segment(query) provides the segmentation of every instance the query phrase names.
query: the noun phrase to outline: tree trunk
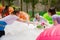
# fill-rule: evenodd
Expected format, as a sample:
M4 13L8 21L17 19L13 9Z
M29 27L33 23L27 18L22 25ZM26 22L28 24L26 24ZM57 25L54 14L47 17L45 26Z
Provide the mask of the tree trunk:
M34 7L32 7L32 17L34 17Z
M21 10L22 12L22 7L23 3L22 0L21 1Z
M51 4L51 0L48 0L48 9L49 9Z
M2 6L4 7L5 6L4 1L5 0L2 0ZM4 14L3 13L2 14L1 13L2 19Z
M28 14L28 3L26 3L26 10Z
M32 17L34 17L34 7L35 9L34 4L34 0L33 0L32 5Z
M12 5L10 3L10 0L8 1L8 5Z
M45 11L48 11L49 8L48 5L45 5L45 9L46 7Z
M2 0L2 6L6 5L4 4L4 0Z

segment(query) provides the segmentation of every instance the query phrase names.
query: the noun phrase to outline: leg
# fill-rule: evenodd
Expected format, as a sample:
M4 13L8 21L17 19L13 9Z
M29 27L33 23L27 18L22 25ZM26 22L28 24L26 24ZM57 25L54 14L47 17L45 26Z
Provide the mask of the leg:
M5 31L0 31L0 36L1 38L4 34L5 36Z

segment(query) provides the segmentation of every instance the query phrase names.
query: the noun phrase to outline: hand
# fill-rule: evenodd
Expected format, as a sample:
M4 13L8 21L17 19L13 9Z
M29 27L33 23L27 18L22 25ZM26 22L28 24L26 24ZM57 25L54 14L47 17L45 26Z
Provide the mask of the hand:
M40 23L36 22L34 24L38 25Z
M46 23L41 23L42 26L46 25L44 24Z

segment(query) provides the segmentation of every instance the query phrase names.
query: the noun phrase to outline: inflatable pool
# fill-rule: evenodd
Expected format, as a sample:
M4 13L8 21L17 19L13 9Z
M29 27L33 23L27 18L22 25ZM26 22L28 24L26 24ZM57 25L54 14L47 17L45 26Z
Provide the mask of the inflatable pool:
M27 23L18 22L16 21L11 25L7 25L5 29L5 31L6 35L1 38L1 40L35 40L38 35L44 30L42 29L37 29L35 28L37 27L32 24L28 25Z
M36 39L37 40L60 40L60 24L56 25L55 25L50 28L45 30L41 33L40 34Z

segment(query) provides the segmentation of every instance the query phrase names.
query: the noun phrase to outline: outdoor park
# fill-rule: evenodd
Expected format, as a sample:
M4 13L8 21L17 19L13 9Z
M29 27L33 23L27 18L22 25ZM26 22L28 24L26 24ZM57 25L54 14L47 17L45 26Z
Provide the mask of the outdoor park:
M0 40L60 40L60 0L0 0Z

